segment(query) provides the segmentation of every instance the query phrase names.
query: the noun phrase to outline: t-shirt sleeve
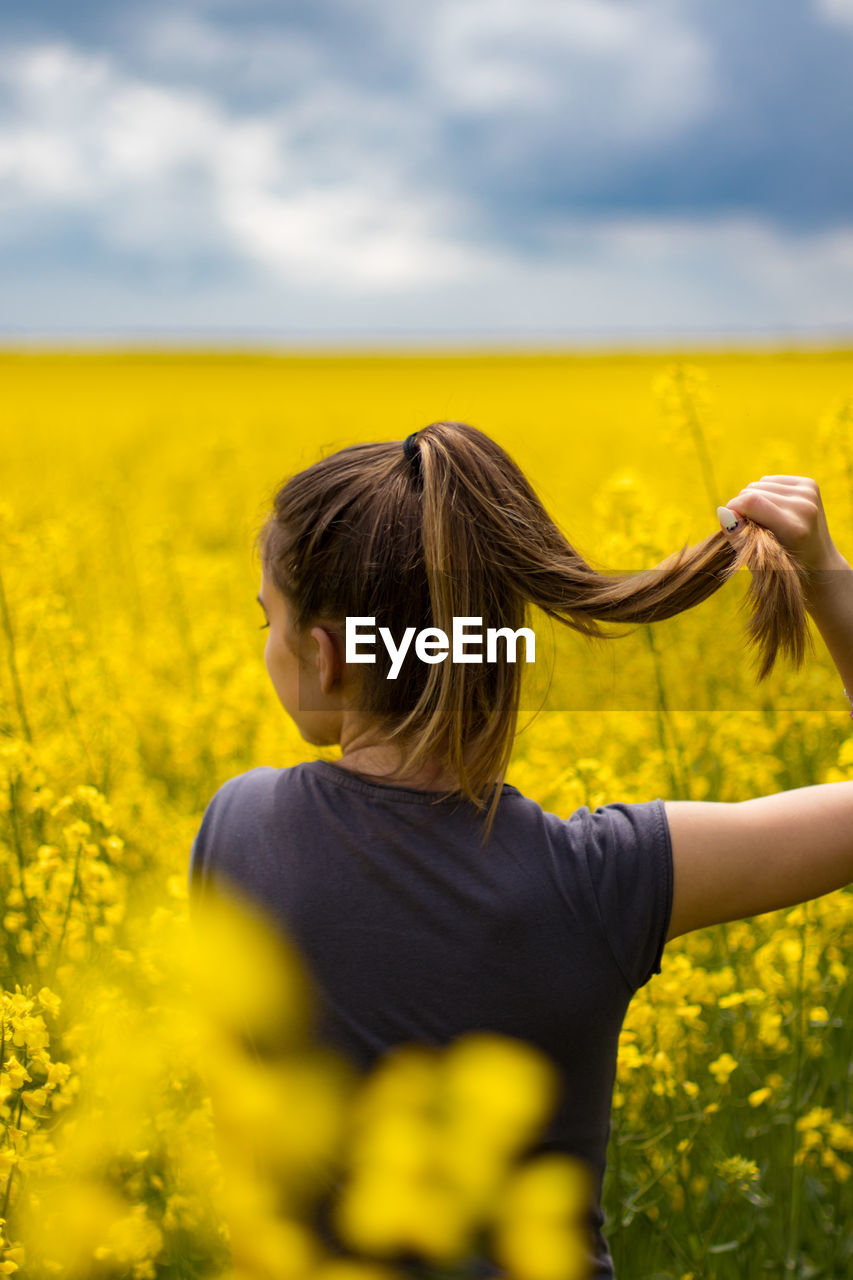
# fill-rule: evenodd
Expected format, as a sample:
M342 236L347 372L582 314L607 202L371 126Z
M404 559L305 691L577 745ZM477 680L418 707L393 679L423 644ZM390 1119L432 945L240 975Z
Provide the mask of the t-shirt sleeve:
M188 880L190 903L215 887L216 883L224 874L227 879L227 861L225 856L235 844L239 845L247 834L251 823L251 783L246 781L261 770L252 770L228 779L215 793L208 803L190 849Z
M632 992L644 985L659 971L672 911L673 879L672 847L664 802L658 798L642 803L617 802L598 807L593 813L583 806L584 838L582 844L585 862L604 932L615 961Z

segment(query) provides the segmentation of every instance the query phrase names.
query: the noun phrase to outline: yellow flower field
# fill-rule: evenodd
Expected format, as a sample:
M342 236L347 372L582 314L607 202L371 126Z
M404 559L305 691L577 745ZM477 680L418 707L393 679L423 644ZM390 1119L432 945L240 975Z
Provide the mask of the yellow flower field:
M186 939L188 851L206 803L223 780L257 765L287 766L312 755L280 708L265 671L252 541L278 483L325 452L359 440L400 439L435 418L463 419L493 435L519 462L575 547L596 567L616 572L649 567L719 528L714 510L750 481L775 472L816 478L836 545L853 562L853 352L763 354L299 356L252 354L2 354L3 487L0 491L0 955L3 1005L0 1070L0 1276L220 1277L389 1280L392 1263L330 1260L306 1224L305 1209L346 1146L352 1168L341 1219L357 1253L405 1238L443 1275L490 1213L507 1266L519 1280L568 1280L581 1274L569 1226L549 1209L584 1176L568 1162L515 1178L484 1136L492 1123L534 1127L549 1097L547 1066L488 1039L444 1058L405 1056L366 1092L310 1041L310 998L279 939L261 942L257 970L235 971L210 951L202 964ZM683 936L666 948L662 971L633 1000L621 1037L604 1225L620 1280L844 1276L853 1274L853 1013L850 981L853 895L848 888L798 908ZM814 628L815 652L798 672L782 662L760 686L746 641L743 581L735 580L692 612L594 648L572 631L555 636L555 682L538 715L538 673L528 691L509 780L552 812L656 798L729 801L853 776L853 725L838 676ZM455 1098L475 1068L497 1082L483 1104L481 1161L464 1160L459 1129L431 1127L436 1097ZM265 1063L239 1051L238 1023L281 1027L281 1010L292 1020L277 1057ZM445 1178L443 1198L428 1200L412 1153ZM240 1003L278 956L278 982ZM513 1118L511 1100L529 1088L531 1113Z

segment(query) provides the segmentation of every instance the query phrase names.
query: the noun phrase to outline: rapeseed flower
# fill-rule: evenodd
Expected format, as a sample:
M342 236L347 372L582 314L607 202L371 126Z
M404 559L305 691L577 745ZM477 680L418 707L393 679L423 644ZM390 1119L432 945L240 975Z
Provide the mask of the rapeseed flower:
M548 1087L531 1064L489 1068L484 1044L443 1072L441 1055L414 1059L372 1094L313 1053L310 1012L280 948L251 927L273 987L247 977L246 948L229 969L214 947L194 993L179 964L188 918L187 853L205 803L224 779L261 763L282 767L306 758L296 731L273 709L254 624L256 576L246 554L271 469L290 470L317 455L344 406L350 438L400 437L446 377L527 467L571 539L598 566L642 568L716 530L713 507L754 476L805 470L812 455L838 546L853 547L853 449L846 355L584 360L339 362L325 384L323 360L6 356L2 419L15 441L0 509L0 580L8 621L0 623L0 963L3 972L0 1096L0 1276L168 1275L178 1256L187 1279L252 1280L289 1262L316 1280L394 1280L393 1263L329 1257L299 1215L334 1175L361 1144L384 1188L405 1167L395 1218L433 1259L449 1256L507 1183L512 1155L491 1130L517 1135L547 1112ZM705 1245L741 1243L713 1257L715 1280L731 1280L784 1258L790 1231L792 1177L830 1185L819 1216L803 1198L798 1247L802 1268L844 1267L825 1253L853 1217L852 1116L838 1085L848 1067L853 893L845 889L808 905L680 937L666 947L660 973L631 1001L619 1044L605 1229L614 1251L645 1274L709 1275ZM568 816L579 806L662 797L732 802L804 784L853 778L849 711L826 655L757 691L719 635L730 630L740 585L735 582L699 608L653 628L654 652L642 629L603 649L600 681L589 647L576 638L560 649L560 696L519 734L508 778L552 812ZM505 1237L522 1274L556 1265L548 1227L517 1224ZM749 1201L714 1168L721 1152L742 1150L744 1120L766 1203ZM360 1193L361 1228L381 1238L383 1197ZM377 428L377 388L396 385L395 413ZM414 1205L432 1205L434 1229L412 1227ZM486 1074L481 1111L471 1082ZM296 453L286 426L300 422Z

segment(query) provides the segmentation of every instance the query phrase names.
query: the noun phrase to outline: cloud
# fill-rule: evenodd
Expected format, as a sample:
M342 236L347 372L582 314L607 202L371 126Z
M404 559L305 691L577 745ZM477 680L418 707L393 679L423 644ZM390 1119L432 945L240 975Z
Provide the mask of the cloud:
M356 128L370 150L393 142L392 155L425 176L438 154L450 157L452 176L475 169L488 187L508 172L530 182L535 166L571 163L577 180L609 170L639 149L655 149L684 134L712 111L718 93L713 45L665 0L500 0L435 0L428 6L399 6L384 0L361 0L357 10L339 0L319 0L308 10L287 6L277 19L228 21L229 15L144 8L128 28L133 57L160 76L181 74L228 87L233 98L272 96L290 111L315 111L331 85L346 89L362 108L335 117L334 131L349 142ZM330 130L314 133L314 143L331 146Z
M667 139L683 131L708 111L714 100L714 69L709 45L659 0L640 0L631 6L609 0L456 0L443 0L432 7L432 19L423 48L423 71L445 112L546 118L566 136L581 143L606 136L610 146Z
M253 3L132 1L126 6L58 10L37 39L37 17L0 54L0 322L6 325L184 325L195 329L363 334L651 332L853 324L850 202L853 170L837 161L851 104L847 46L810 5L790 7L770 48L759 41L776 1L682 6L663 0L450 0L415 6L380 0ZM853 0L820 0L825 18L845 22Z
M853 27L853 0L816 0L817 11L824 17L832 22Z
M11 123L0 125L0 201L17 232L32 226L32 217L48 222L69 211L84 212L106 246L167 259L217 251L258 262L287 279L334 280L341 289L390 289L458 273L462 258L451 228L455 204L447 195L415 189L370 151L359 154L306 146L302 135L326 115L368 120L378 106L340 85L316 86L315 97L295 110L237 115L200 90L167 87L124 74L108 55L90 55L56 43L8 51L0 64L0 85L11 102Z
M279 99L290 99L319 76L326 80L331 69L327 48L314 30L300 30L293 20L282 26L247 24L245 9L241 13L242 22L235 26L227 26L200 11L172 4L160 9L155 2L139 8L131 6L123 15L121 48L134 64L162 78L202 78L211 73L220 86L229 85L238 90L245 84L250 86L255 97L273 89Z
M8 270L0 303L0 329L46 333L79 332L137 335L192 333L212 339L251 338L308 342L381 340L384 344L441 339L565 340L573 343L676 340L703 335L832 332L853 329L853 229L798 236L751 218L685 220L626 218L606 220L566 220L550 228L548 257L536 260L504 248L468 255L458 278L421 282L398 292L340 290L335 281L293 280L285 284L261 268L224 282L206 274L187 289L185 281L172 275L134 280L114 279L65 265L42 277Z
M140 36L137 57L160 73L130 72L112 53L85 51L58 40L8 48L0 61L0 88L8 105L0 132L0 206L7 216L6 240L53 234L69 217L87 221L89 238L106 252L170 262L219 255L261 264L284 280L334 281L340 291L393 291L421 282L459 279L486 251L479 242L490 218L482 202L504 168L528 162L531 129L547 148L549 131L561 130L561 147L573 148L576 173L602 165L601 135L613 149L679 131L708 104L710 76L707 57L697 40L666 18L660 0L644 0L635 11L609 0L490 0L442 0L426 15L367 0L363 19L388 57L405 45L410 63L407 93L381 76L368 84L349 51L294 22L277 31L250 23L231 32L200 11L137 11L127 26ZM476 142L484 184L480 192L454 181L453 163L440 173L449 136L466 117L476 130L489 126L491 145ZM280 91L262 107L233 106L213 85L239 79L241 66L257 90L276 78ZM205 84L180 82L190 68ZM455 163L467 163L463 145Z

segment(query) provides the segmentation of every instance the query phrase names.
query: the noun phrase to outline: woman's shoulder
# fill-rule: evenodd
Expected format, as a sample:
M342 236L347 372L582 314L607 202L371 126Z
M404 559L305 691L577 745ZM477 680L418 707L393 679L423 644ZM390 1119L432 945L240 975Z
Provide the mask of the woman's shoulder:
M213 794L206 805L194 843L194 857L199 856L209 846L216 846L220 851L228 847L241 845L248 839L263 836L273 822L281 785L287 785L287 778L300 768L278 768L264 765L254 767L226 779Z
M317 776L313 761L302 761L289 766L277 767L266 765L256 766L233 776L221 784L210 800L208 808L223 814L250 811L256 814L268 806L283 802L295 803L300 796L306 797L314 791L312 784Z
M214 793L209 803L220 805L224 803L232 803L239 796L254 794L272 785L276 776L283 771L269 766L257 766L233 776L222 783Z

